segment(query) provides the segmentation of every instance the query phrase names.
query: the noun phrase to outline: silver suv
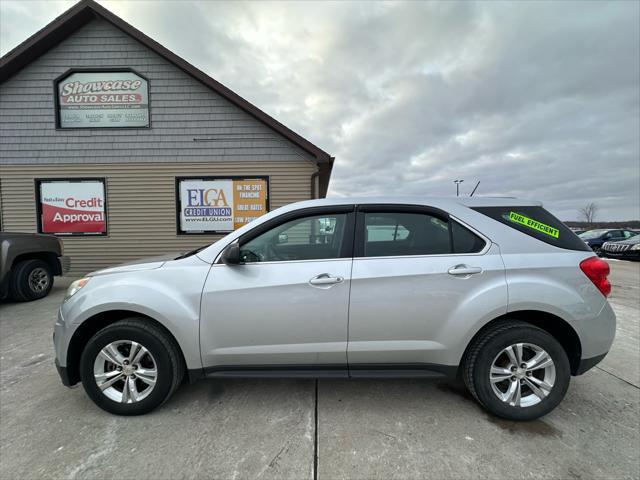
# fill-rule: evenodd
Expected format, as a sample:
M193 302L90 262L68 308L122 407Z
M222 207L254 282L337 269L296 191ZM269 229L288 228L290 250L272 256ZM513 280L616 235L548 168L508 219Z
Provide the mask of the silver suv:
M580 375L604 358L615 335L615 316L605 297L610 293L609 268L577 236L536 202L485 198L453 199L418 198L350 199L336 198L296 203L271 212L210 245L179 256L150 259L96 272L72 283L61 306L54 336L58 372L67 387L80 382L97 405L112 413L130 415L146 413L165 402L185 378L191 381L204 377L461 377L476 399L490 412L507 419L529 420L550 412L565 396L571 375Z

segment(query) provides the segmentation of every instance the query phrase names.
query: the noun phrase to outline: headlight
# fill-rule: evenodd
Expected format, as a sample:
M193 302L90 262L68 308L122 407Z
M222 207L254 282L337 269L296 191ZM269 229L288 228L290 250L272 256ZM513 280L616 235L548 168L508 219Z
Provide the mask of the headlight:
M631 247L631 250L636 251L636 250L640 250L640 244L636 244Z
M85 277L77 280L71 283L67 290L64 300L65 302L81 289L88 283L90 279L89 277Z

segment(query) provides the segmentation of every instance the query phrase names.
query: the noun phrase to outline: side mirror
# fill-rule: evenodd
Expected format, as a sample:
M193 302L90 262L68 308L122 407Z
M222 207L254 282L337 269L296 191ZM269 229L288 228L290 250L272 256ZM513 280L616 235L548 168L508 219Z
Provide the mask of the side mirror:
M220 259L224 264L229 265L237 265L241 263L240 254L240 249L237 241L228 245L223 251L221 255Z

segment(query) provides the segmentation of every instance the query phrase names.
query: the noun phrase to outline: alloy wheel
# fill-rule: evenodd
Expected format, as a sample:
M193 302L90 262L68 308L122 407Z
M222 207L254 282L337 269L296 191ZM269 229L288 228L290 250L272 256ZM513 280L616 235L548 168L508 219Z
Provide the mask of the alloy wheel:
M538 346L530 343L517 343L504 348L494 359L491 366L489 378L493 392L501 401L515 407L529 407L537 404L550 394L554 386L556 378L556 369L552 358L545 350Z
M147 348L137 342L129 340L119 340L110 343L100 350L94 362L94 377L97 385L104 395L115 402L124 403L136 403L148 397L155 387L158 375L157 365L155 360Z

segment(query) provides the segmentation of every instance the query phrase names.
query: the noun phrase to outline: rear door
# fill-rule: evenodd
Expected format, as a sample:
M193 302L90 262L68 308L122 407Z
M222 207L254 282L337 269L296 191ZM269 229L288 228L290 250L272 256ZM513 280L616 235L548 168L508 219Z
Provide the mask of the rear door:
M506 312L507 296L504 269L497 246L440 210L414 206L366 205L358 208L350 300L348 357L351 376L367 375L375 368L428 369L431 364L450 366L458 364L460 345L465 344L464 334L484 315L498 315Z

